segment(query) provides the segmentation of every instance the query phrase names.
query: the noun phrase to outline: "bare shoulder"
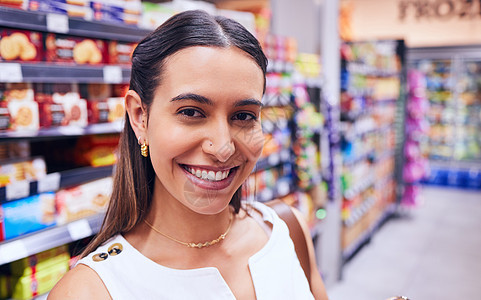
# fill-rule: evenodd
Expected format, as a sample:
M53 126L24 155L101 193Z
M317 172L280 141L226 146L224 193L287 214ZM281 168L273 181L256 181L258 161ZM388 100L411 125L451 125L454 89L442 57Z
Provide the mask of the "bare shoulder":
M65 299L111 299L110 295L107 290L102 281L95 271L83 264L79 264L65 275L56 285L49 294L48 300Z

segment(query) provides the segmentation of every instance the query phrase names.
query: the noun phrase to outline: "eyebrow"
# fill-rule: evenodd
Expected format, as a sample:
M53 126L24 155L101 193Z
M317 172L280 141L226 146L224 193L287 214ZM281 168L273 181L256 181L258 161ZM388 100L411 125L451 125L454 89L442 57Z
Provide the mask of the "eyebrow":
M176 96L171 99L170 102L180 101L185 100L191 100L197 102L201 104L206 104L212 106L214 105L214 102L208 98L198 94L192 93L185 93ZM239 107L243 106L254 105L262 107L263 105L261 101L254 99L248 98L250 99L246 99L240 100L235 103L235 107Z

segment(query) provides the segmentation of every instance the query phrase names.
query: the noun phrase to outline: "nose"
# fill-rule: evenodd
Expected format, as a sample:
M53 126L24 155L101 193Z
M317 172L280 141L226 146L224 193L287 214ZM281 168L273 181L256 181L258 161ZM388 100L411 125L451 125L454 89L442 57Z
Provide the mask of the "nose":
M202 146L203 151L208 154L215 157L219 161L223 163L229 160L234 154L236 149L234 143L229 125L229 124L222 122L217 122L209 131L209 133L204 140Z

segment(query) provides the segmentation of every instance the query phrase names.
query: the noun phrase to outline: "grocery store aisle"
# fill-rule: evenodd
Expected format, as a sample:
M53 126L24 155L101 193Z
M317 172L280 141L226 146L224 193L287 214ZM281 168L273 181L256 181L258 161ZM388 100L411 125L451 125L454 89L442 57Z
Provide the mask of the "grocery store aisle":
M389 220L375 235L370 242L344 267L343 280L328 290L330 300L383 300L389 297L401 295L408 296L411 300L440 299L480 299L481 289L479 282L479 274L481 274L481 203L481 192L442 188L424 187L424 204L401 217Z

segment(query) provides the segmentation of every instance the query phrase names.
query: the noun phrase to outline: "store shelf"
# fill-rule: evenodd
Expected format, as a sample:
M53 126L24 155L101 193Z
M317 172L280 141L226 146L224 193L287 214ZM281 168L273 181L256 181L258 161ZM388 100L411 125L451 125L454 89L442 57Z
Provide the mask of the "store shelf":
M62 245L93 235L99 231L103 218L103 214L100 214L85 218L65 225L54 227L20 237L12 240L6 241L0 243L0 265L6 264L25 257Z
M342 252L342 258L344 263L354 256L363 246L369 242L371 238L374 234L388 219L392 217L395 211L395 205L393 204L388 206L379 219L372 224L367 230L363 232L361 236L344 250Z
M142 29L132 26L113 24L95 21L89 21L77 18L68 18L68 30L67 34L72 35L83 36L91 38L95 38L133 42L138 42L150 32L149 30ZM19 28L29 30L45 31L46 32L50 31L47 21L49 13L34 12L4 7L0 7L0 26Z
M376 202L376 198L374 197L370 197L366 199L361 203L361 204L356 207L351 208L351 212L349 218L343 221L343 225L347 227L353 226L358 221L373 207Z
M10 63L0 63L0 77L2 81L48 83L128 83L130 79L131 69L125 66L103 65L81 65L54 63Z
M60 189L77 185L94 180L104 178L112 175L113 171L113 166L106 166L102 167L87 167L49 174L40 180L36 181L23 181L8 185L8 186L0 188L0 204L5 202L23 198L45 192L49 192L56 191Z
M58 127L46 129L42 129L37 131L20 131L16 132L12 131L8 131L0 132L0 137L4 142L14 139L25 139L36 140L54 137L68 137L73 136L92 135L97 134L120 133L123 127L123 122L117 122L113 123L109 123L97 124L90 125L84 128L72 126Z

